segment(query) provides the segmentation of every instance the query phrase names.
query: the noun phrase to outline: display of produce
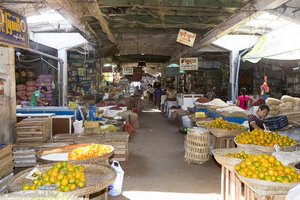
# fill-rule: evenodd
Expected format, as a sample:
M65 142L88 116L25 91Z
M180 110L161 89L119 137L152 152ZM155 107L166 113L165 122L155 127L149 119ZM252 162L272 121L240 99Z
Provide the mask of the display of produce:
M216 118L215 120L210 122L210 123L207 124L207 127L212 128L216 128L228 130L244 130L245 128L245 127L238 124L232 123L226 121L221 118Z
M52 168L41 174L37 171L32 174L31 172L31 176L30 176L33 180L31 185L27 184L22 185L22 190L36 190L42 188L46 189L45 188L46 186L51 187L53 184L58 191L67 192L76 190L77 188L81 188L85 187L86 182L85 173L84 174L85 168L82 166L76 165L72 165L66 162L60 162L53 165Z
M88 146L82 147L75 149L68 154L68 159L71 160L81 160L93 158L98 156L99 157L109 153L112 151L112 147L109 145L93 144Z
M265 146L272 147L276 144L277 144L281 147L285 147L292 146L296 145L296 141L286 136L280 136L278 133L274 132L266 132L262 130L261 130L256 129L251 132L245 132L238 135L237 135L235 139L237 143L244 144L252 144L261 146Z
M272 156L265 154L260 154L262 155L252 156L248 158L247 158L235 166L235 171L236 170L238 174L244 177L262 180L272 182L288 183L292 183L299 182L300 178L300 174L297 174L295 168L293 168L285 166L273 156Z
M254 155L245 153L245 151L240 151L242 152L234 153L227 153L225 156L233 158L244 159L248 158Z
M229 106L229 105L220 99L216 98L211 101L203 104L204 105L214 106L219 107L225 107Z
M76 110L78 107L79 106L78 103L69 101L68 106L69 109Z
M209 102L209 99L205 97L199 97L196 101L196 102L201 103L205 103Z
M195 118L206 118L206 114L203 112L196 112L195 114Z

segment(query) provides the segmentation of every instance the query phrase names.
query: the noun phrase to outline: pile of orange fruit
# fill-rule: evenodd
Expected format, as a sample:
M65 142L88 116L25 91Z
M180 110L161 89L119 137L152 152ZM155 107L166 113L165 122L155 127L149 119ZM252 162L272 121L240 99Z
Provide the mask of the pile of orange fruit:
M91 145L75 149L68 154L68 159L71 160L81 160L93 158L98 156L102 156L112 151L111 147L108 145L95 144L91 144Z
M228 130L243 130L246 128L242 126L237 124L228 122L224 120L220 117L221 118L216 118L215 120L210 122L210 123L207 124L207 127L214 128L216 128Z
M254 155L250 154L247 154L243 151L242 151L238 153L229 153L225 155L225 156L233 158L241 159L245 159L250 157Z
M293 168L285 166L273 156L272 156L265 154L261 154L263 155L253 156L247 158L237 165L236 164L235 169L238 173L239 174L244 177L256 179L273 182L288 183L300 182L300 174L297 174L295 168Z
M236 136L236 142L242 144L253 144L261 146L265 146L272 147L276 144L277 144L281 147L286 147L296 145L296 141L286 136L281 136L277 133L273 132L265 132L262 130L254 129L256 130L254 130L250 132L245 132L240 134Z
M37 187L43 186L57 185L58 191L67 192L76 190L77 188L81 188L85 187L86 181L84 170L85 172L85 170L83 166L76 165L72 165L66 162L60 162L55 164L52 168L43 173L34 180L33 181L31 185L27 184L22 185L22 190L35 190L39 188Z

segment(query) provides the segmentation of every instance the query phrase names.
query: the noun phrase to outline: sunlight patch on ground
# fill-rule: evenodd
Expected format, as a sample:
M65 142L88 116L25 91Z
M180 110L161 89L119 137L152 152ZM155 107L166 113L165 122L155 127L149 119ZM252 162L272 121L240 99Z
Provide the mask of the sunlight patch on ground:
M122 195L131 200L221 200L221 195L219 194L204 194L184 193L179 193L165 192L145 191L124 191L122 194Z
M152 113L161 112L161 110L157 109L146 109L141 112L148 112Z

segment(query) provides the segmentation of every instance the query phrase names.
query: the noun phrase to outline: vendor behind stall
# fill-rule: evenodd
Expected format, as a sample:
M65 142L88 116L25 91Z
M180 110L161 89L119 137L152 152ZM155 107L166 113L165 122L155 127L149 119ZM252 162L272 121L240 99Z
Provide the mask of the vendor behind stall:
M47 106L48 104L49 103L40 99L41 95L41 94L45 94L48 90L46 86L42 86L40 90L37 90L32 94L30 102L30 106L39 106L37 105Z
M255 129L260 129L264 130L265 128L263 121L264 118L268 115L269 111L269 107L267 105L263 104L264 105L260 105L256 113L255 114L251 114L248 116L248 120L250 131L254 130Z

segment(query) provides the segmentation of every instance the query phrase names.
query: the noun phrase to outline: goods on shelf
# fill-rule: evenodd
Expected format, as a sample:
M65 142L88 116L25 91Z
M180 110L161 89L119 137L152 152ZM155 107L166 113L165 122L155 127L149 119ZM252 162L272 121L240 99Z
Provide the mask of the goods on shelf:
M52 85L52 75L50 74L43 74L39 75L37 80L36 81L36 87L37 85L38 89L41 89L42 86L46 86L47 87L47 91L43 98L48 101L50 102L50 106L53 102Z
M92 144L87 146L78 148L71 151L68 155L68 159L71 160L81 160L88 159L96 157L100 157L113 151L113 149L111 146L107 145L96 144Z

